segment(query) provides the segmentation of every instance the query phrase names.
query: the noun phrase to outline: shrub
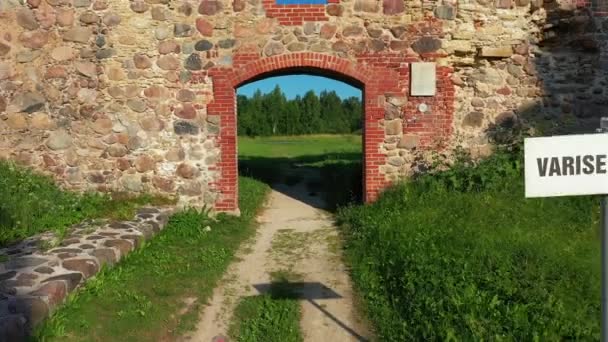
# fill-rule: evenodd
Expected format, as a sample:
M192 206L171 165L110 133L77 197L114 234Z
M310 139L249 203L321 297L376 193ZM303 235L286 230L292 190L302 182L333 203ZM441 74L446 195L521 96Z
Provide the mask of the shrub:
M385 193L372 205L346 208L340 211L339 220L346 238L347 257L352 266L353 279L364 299L368 313L382 341L428 340L528 340L599 339L600 297L600 261L597 235L598 207L592 198L564 198L524 199L521 154L500 152L476 164L465 158L458 160L451 169L421 176L409 183L396 186Z

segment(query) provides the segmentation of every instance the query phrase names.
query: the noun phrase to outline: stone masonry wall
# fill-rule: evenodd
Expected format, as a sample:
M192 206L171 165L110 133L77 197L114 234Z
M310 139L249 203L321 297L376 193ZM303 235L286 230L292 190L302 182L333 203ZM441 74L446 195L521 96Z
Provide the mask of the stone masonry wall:
M50 174L66 187L81 190L152 192L179 195L181 205L209 205L223 211L238 210L235 88L254 79L280 73L313 72L341 79L364 89L365 122L364 137L365 186L366 200L373 200L382 189L395 180L410 175L417 151L462 145L477 155L490 154L497 131L528 123L547 132L584 130L591 126L606 100L606 21L587 10L589 3L557 2L553 0L444 0L440 1L392 0L331 0L325 5L278 5L272 0L35 0L1 0L0 5L0 158L8 158ZM426 97L410 96L410 64L417 61L436 62L437 95Z

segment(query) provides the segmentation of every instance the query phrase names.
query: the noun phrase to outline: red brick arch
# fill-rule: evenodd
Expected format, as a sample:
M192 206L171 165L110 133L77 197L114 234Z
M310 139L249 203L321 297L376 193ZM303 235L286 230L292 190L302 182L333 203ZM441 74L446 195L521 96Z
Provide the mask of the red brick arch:
M354 62L350 60L318 53L305 52L262 58L257 54L238 54L234 56L232 68L218 67L210 70L208 75L212 78L214 100L207 106L207 115L219 117L219 134L217 138L221 153L218 165L219 179L211 185L221 194L215 206L218 211L238 211L237 128L236 88L251 81L277 75L293 73L294 71L317 74L344 81L363 89L364 107L363 158L364 162L364 200L369 201L375 199L380 191L389 184L380 170L380 166L385 164L387 158L380 149L385 137L384 129L380 123L384 117L384 95L397 95L403 91L399 89L399 74L394 70Z

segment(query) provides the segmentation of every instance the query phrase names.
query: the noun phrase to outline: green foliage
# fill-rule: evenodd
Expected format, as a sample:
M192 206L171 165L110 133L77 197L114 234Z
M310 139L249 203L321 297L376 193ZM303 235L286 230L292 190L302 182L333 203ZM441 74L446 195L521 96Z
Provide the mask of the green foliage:
M205 213L193 209L181 212L171 217L168 225L142 248L134 251L113 268L102 270L95 278L90 280L36 332L34 339L40 341L152 341L167 340L171 334L192 328L201 309L228 265L241 242L253 234L252 221L263 201L269 187L252 179L241 178L239 183L241 216L218 215L216 219L209 218ZM195 304L189 306L183 303L188 298L196 298ZM181 310L187 311L182 317L177 313Z
M121 196L117 194L113 197L94 193L79 194L62 190L56 186L51 179L10 163L0 161L0 224L0 247L38 233L49 230L54 230L61 236L68 227L85 219L111 216L118 219L132 218L137 207L147 204L165 204L173 202L166 199L149 196L143 196L136 198Z
M290 283L291 271L281 271L272 275L275 279L271 285L269 293L257 296L248 297L241 299L235 310L229 333L231 337L240 342L256 342L260 341L275 342L302 342L303 338L300 329L301 308L292 284Z
M345 208L338 214L346 241L347 257L352 266L353 279L364 300L368 312L381 341L436 340L506 340L510 341L551 340L598 340L600 332L599 320L600 312L600 263L597 230L599 219L597 201L591 198L566 198L524 199L521 154L500 152L476 165L466 158L460 158L451 169L421 176L415 181L397 186L387 191L373 205Z
M237 97L238 115L238 127L239 135L252 136L295 135L304 134L327 133L338 134L351 133L361 129L363 111L361 102L356 96L342 100L334 91L328 92L323 90L318 97L312 90L308 92L302 97L298 96L292 100L288 101L278 85L273 91L267 94L262 94L259 90L250 98L242 95Z

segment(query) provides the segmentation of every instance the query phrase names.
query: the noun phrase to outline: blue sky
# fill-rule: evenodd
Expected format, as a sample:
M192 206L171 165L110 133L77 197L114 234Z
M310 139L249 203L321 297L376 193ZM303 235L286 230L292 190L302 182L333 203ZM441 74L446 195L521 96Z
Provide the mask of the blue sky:
M286 95L288 99L292 99L297 95L303 95L312 88L317 94L324 90L335 90L338 95L343 98L354 96L361 98L361 93L360 89L351 86L343 82L320 76L306 75L289 75L281 76L271 77L248 84L237 89L239 95L251 96L259 88L264 94L272 91L278 84Z

